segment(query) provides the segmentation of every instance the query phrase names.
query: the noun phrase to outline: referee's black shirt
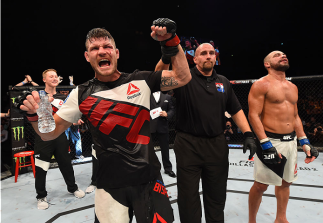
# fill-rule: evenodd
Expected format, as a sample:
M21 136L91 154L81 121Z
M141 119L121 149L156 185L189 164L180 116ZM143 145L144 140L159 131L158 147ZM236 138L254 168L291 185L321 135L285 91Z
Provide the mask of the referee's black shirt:
M225 115L225 111L232 115L236 114L242 108L236 96L228 79L224 76L217 74L214 69L212 75L207 77L202 75L195 66L195 67L191 69L192 79L188 84L180 88L174 89L174 96L176 99L176 130L182 132L188 133L196 136L209 137L214 137L224 132L226 120Z

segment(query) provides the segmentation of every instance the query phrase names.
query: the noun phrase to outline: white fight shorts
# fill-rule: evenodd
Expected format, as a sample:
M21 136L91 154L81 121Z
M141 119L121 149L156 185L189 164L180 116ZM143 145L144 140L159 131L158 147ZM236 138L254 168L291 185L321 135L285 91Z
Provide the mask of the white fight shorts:
M270 185L282 186L282 179L289 183L296 181L298 177L297 172L297 138L295 132L288 134L278 134L267 132L266 133L272 144L277 150L280 153L285 157L280 164L264 164L261 154L262 150L258 140L258 147L257 154L255 154L254 165L254 178L257 182Z

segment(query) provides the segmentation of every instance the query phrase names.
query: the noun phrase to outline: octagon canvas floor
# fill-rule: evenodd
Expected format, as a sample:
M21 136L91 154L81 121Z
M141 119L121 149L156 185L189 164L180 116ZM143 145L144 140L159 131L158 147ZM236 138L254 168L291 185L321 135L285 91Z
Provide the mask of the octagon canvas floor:
M34 180L32 172L20 175L17 183L14 183L14 176L1 181L1 223L87 223L94 222L94 193L88 194L82 199L78 199L67 192L65 183L58 168L49 170L47 177L48 202L51 204L48 210L38 210L36 197L34 186ZM323 154L320 155L316 161L310 164L304 164L304 154L299 151L298 169L299 179L290 187L290 198L287 211L287 217L290 223L314 223L323 222ZM253 182L253 162L247 160L247 155L243 154L241 149L230 149L229 159L230 165L225 212L225 222L232 223L243 223L248 222L248 194ZM263 198L257 217L258 222L263 223L274 223L276 212L276 199L274 195L274 187L270 185ZM73 165L77 184L84 191L90 182L92 163ZM170 199L174 211L175 219L175 223L180 223L178 212L177 203L177 195L176 178L172 178L165 174L162 169L162 174ZM169 150L174 172L176 172L176 162L173 150ZM160 152L156 152L160 160L161 156ZM200 186L200 194L204 193ZM204 216L201 223L205 223ZM133 223L137 223L134 218Z

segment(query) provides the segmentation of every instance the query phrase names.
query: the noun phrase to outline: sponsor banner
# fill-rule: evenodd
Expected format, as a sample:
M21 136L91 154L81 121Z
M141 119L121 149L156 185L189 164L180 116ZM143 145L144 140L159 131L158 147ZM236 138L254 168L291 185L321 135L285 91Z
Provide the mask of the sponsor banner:
M251 84L258 80L259 79L250 79L248 80L233 80L229 82L232 84ZM286 77L286 80L291 81L292 79L292 77Z
M19 111L18 109L13 106L13 104L16 98L20 93L21 95L21 91L10 91L10 121L10 127L12 150L12 166L11 164L12 169L11 171L14 175L15 169L15 163L14 154L20 152L25 151L26 146L25 145L25 134L24 117ZM26 172L26 168L22 168L21 167L20 172Z

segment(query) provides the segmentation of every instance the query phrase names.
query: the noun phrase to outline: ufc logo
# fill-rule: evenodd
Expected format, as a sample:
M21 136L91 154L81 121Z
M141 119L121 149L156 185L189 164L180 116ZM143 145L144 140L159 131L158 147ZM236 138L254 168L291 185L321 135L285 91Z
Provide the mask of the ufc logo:
M284 135L283 140L291 140L291 136L289 135L285 136Z
M270 154L268 155L264 154L264 159L274 159L275 157L275 155L274 154Z
M92 124L96 128L99 124L99 130L108 136L117 125L122 126L126 128L130 128L129 132L126 137L126 140L131 143L142 144L148 144L150 140L149 136L139 135L139 133L145 121L150 121L150 113L146 110L140 110L139 112L139 107L106 100L102 100L92 109L93 105L98 101L99 98L89 97L80 104L80 110L83 114L87 115L88 119ZM126 115L121 117L120 113ZM107 117L104 116L108 113ZM134 119L137 115L137 117L134 121ZM112 108L113 104L115 106Z

